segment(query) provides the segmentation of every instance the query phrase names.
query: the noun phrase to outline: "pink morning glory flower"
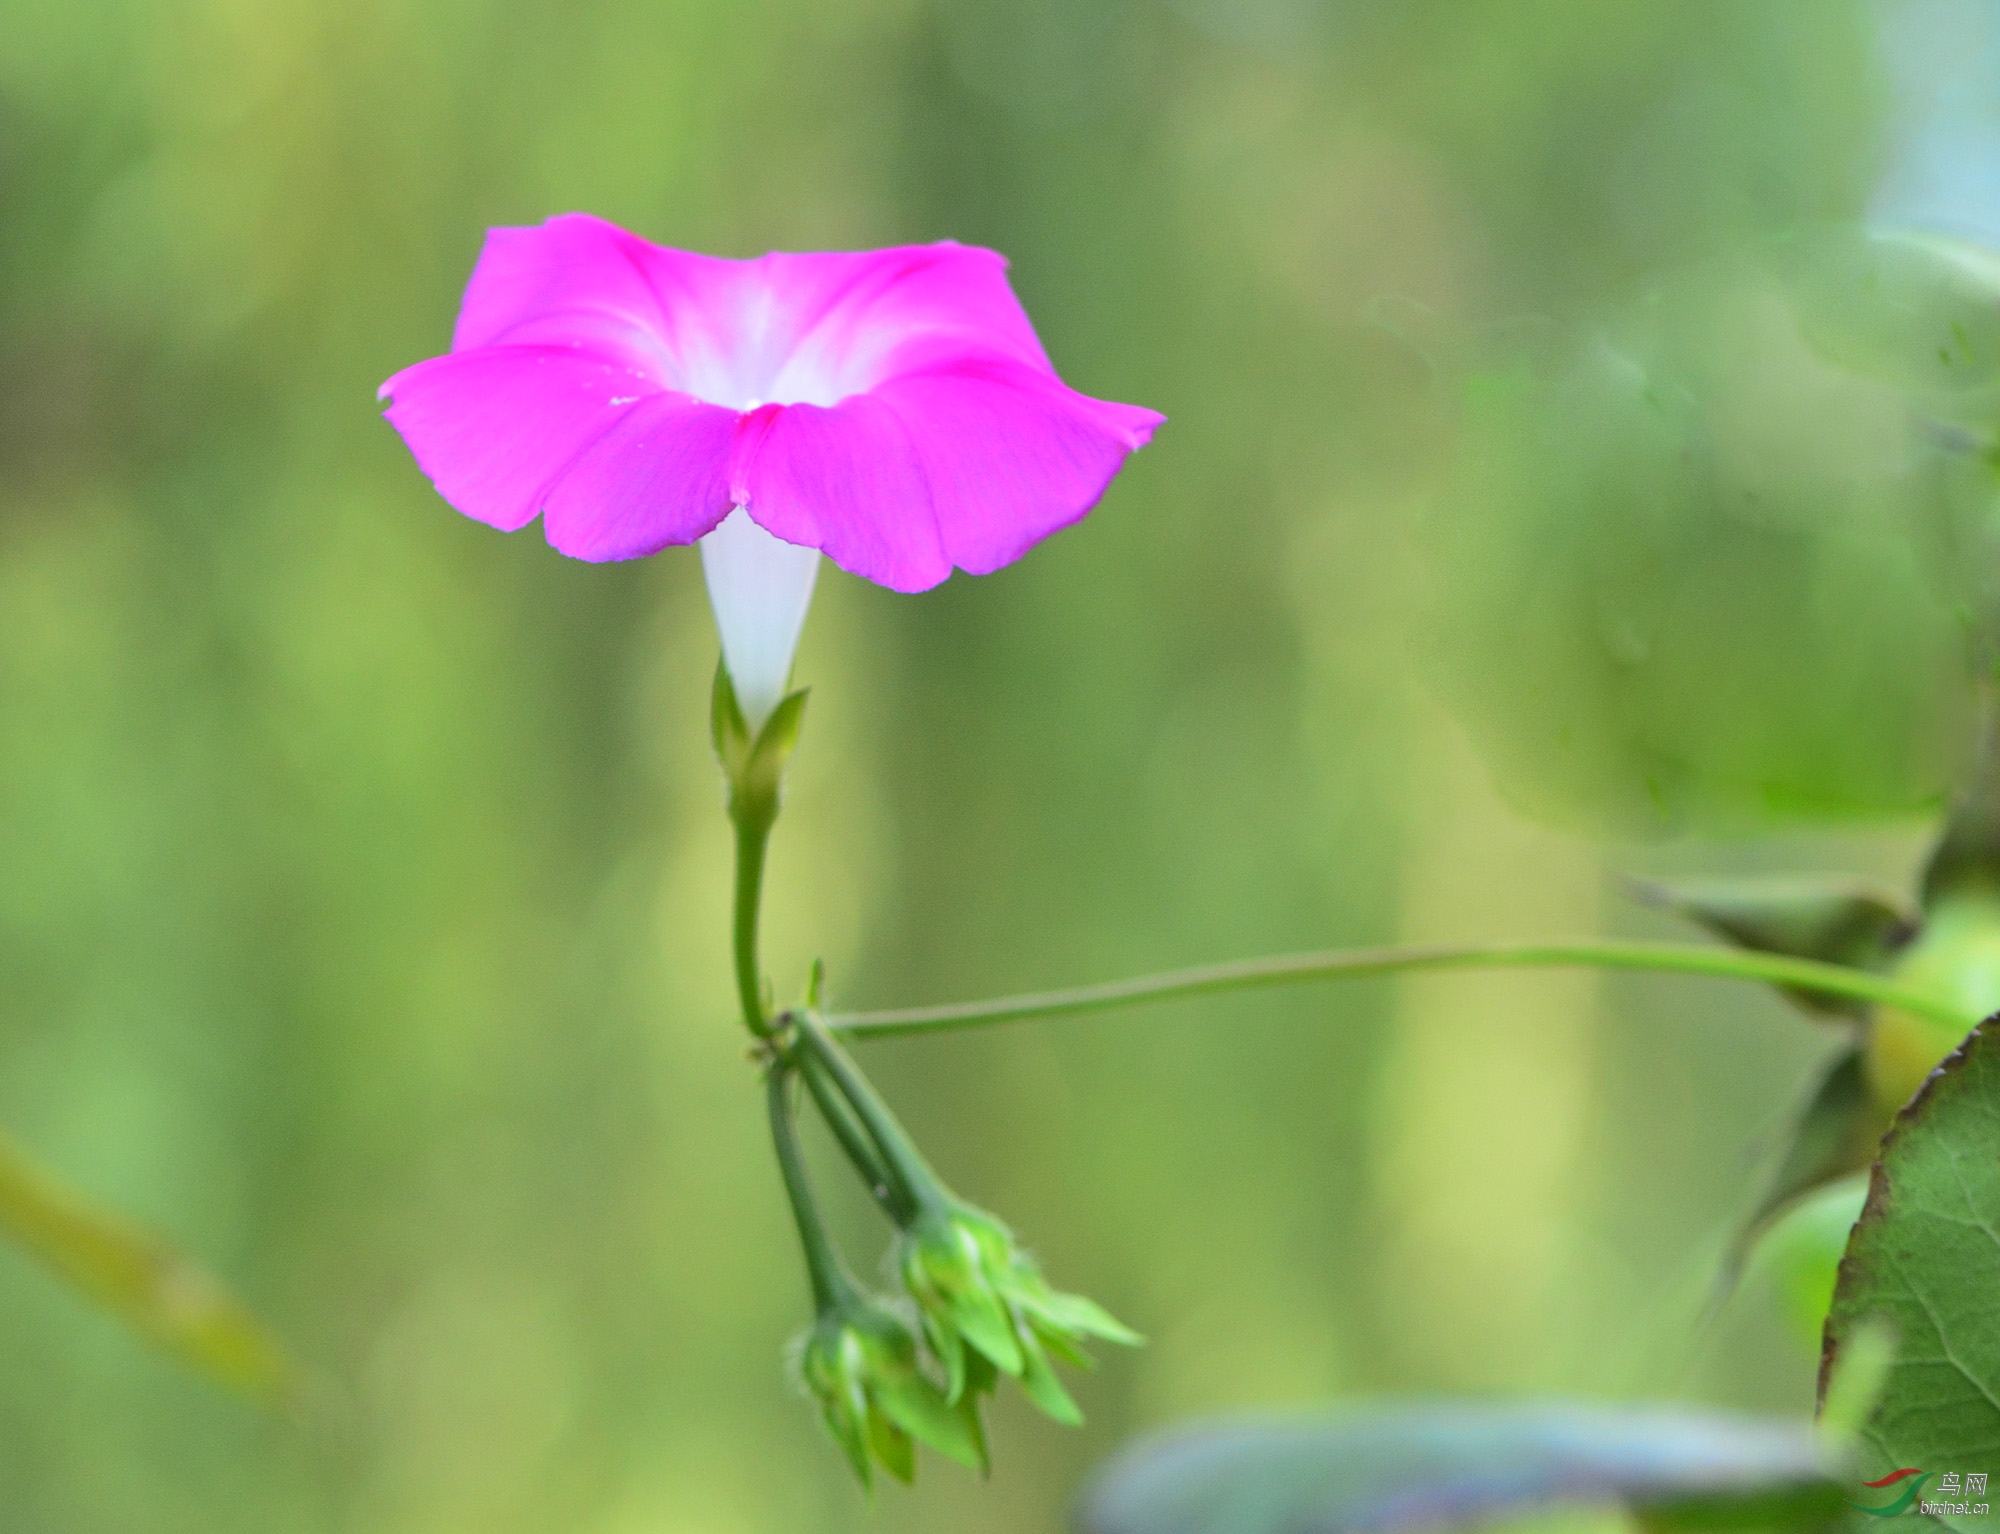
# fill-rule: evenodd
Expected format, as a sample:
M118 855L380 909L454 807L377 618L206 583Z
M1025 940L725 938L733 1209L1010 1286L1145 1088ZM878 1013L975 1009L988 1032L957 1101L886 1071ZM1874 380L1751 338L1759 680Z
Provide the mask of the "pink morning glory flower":
M872 251L721 259L655 246L597 218L571 213L537 227L493 229L471 278L448 355L415 364L382 385L388 415L442 495L461 512L509 532L541 515L549 543L582 560L623 560L698 541L732 679L753 728L782 694L821 552L843 569L900 592L931 588L956 569L988 574L1086 513L1163 418L1153 411L1083 396L1059 380L992 251L949 243Z

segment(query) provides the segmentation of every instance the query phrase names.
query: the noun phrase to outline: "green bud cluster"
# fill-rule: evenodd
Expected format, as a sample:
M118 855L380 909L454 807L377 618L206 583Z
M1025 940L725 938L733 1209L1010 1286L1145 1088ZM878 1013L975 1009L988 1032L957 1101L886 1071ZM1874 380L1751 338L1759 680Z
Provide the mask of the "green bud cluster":
M905 1483L913 1479L917 1443L984 1472L988 1459L978 1401L1008 1375L1045 1414L1065 1424L1080 1424L1081 1413L1055 1374L1052 1359L1090 1367L1083 1343L1090 1338L1136 1345L1140 1338L1091 1301L1054 1290L1002 1222L960 1201L946 1189L866 1078L818 1018L822 975L816 965L803 1007L774 1015L757 954L757 921L766 845L777 816L784 769L797 740L806 694L795 691L752 733L724 667L718 667L712 707L714 743L726 777L738 845L734 944L739 1001L765 1073L773 1143L811 1281L817 1320L798 1348L799 1378L819 1405L825 1426L866 1487L877 1465ZM916 1327L890 1303L863 1293L824 1227L794 1123L801 1086L885 1215L899 1229L894 1268L914 1306L931 1359L925 1360Z
M905 1420L881 1404L880 1418L951 1454L945 1444L913 1427L921 1399L935 1434L938 1411L949 1412L979 1446L978 1401L1010 1376L1039 1409L1062 1424L1078 1425L1082 1415L1054 1371L1057 1360L1088 1368L1087 1339L1136 1344L1142 1340L1092 1301L1053 1289L1004 1223L958 1198L945 1187L864 1075L816 1017L819 977L815 973L807 1008L782 1015L774 1042L811 1090L811 1098L881 1208L898 1229L892 1269L914 1307L935 1372L919 1370L915 1333L892 1312L875 1307L898 1330L893 1359ZM853 1391L836 1396L843 1374L833 1367L833 1343L824 1318L809 1348L808 1381L827 1407L828 1424L852 1461L873 1439ZM876 1324L873 1356L886 1361L886 1331ZM882 1463L895 1469L899 1447L892 1437ZM845 1318L845 1305L828 1312Z
M1093 1366L1082 1345L1091 1337L1131 1346L1143 1340L1088 1298L1054 1290L1008 1229L995 1217L954 1201L946 1206L925 1208L903 1232L898 1244L897 1268L906 1289L917 1305L927 1342L946 1373L945 1399L956 1403L992 1390L1001 1374L1017 1379L1028 1398L1052 1419L1076 1426L1082 1415L1053 1370L1051 1356L1084 1368Z
M805 1337L799 1358L802 1382L820 1405L823 1421L865 1487L870 1486L875 1463L906 1484L914 1480L916 1443L924 1444L970 1468L987 1469L987 1454L981 1422L970 1397L952 1403L920 1366L916 1338L908 1323L883 1303L857 1295L825 1313Z

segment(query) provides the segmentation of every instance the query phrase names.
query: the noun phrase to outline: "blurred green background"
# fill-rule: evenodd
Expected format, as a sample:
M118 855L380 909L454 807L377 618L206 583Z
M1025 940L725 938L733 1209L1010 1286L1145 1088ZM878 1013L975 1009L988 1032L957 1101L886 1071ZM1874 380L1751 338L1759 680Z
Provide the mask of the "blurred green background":
M1870 215L1980 226L1992 6L1835 0L749 0L737 5L499 0L0 0L0 1121L76 1185L172 1234L268 1315L320 1380L311 1423L276 1422L161 1359L10 1249L0 1249L0 1528L23 1531L711 1534L742 1530L1053 1530L1086 1470L1137 1429L1204 1409L1375 1392L1501 1389L1667 1395L1804 1411L1817 1358L1759 1279L1697 1344L1703 1283L1763 1139L1829 1043L1761 992L1706 981L1518 975L1378 983L869 1048L867 1062L950 1181L1019 1227L1060 1285L1090 1292L1152 1338L1079 1384L1090 1427L1068 1434L1002 1399L988 1485L939 1463L867 1506L779 1362L808 1301L730 1005L727 838L705 719L716 646L691 553L592 568L452 514L376 414L379 380L443 346L485 227L585 208L662 242L733 255L950 238L996 246L1066 378L1172 418L1089 520L1000 575L905 598L826 572L798 666L815 695L772 865L768 957L783 989L823 954L837 1005L938 1001L1290 947L1599 931L1677 936L1612 892L1608 871L1845 868L1905 881L1965 746L1970 673L1986 650L1980 409L1912 425L1905 389L1831 363L1801 332L1786 238ZM838 1217L864 1266L882 1233L844 1193Z

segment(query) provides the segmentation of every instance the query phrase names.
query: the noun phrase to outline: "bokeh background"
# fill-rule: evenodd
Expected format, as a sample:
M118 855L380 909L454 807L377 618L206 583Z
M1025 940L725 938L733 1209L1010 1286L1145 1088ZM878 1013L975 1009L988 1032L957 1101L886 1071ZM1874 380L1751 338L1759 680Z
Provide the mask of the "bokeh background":
M1815 350L1792 259L1801 233L1873 219L2000 238L2000 8L1971 0L745 0L732 6L653 0L5 0L0 5L0 1121L75 1185L171 1234L266 1314L320 1381L310 1422L278 1421L178 1369L10 1249L0 1249L0 1524L10 1531L703 1534L758 1530L1055 1530L1087 1469L1140 1428L1204 1410L1402 1392L1572 1391L1806 1410L1816 1352L1765 1275L1698 1335L1703 1286L1768 1132L1830 1044L1772 997L1714 981L1519 975L1383 982L870 1048L867 1060L949 1180L1023 1230L1059 1284L1091 1292L1152 1338L1078 1385L1089 1428L1065 1433L1002 1399L990 1484L941 1464L864 1502L780 1364L807 1301L727 980L728 844L705 722L715 645L692 554L593 568L457 517L378 418L378 381L442 347L485 227L586 208L659 241L733 255L949 238L997 246L1065 377L1172 418L1091 518L1004 573L905 598L826 572L798 666L814 700L774 858L768 957L785 989L823 954L839 1004L941 1001L1298 946L1595 932L1676 935L1616 893L1613 872L1841 868L1906 881L1966 746L1971 674L1986 652L1981 403L1913 425L1906 390ZM844 1191L840 1227L865 1266L883 1233Z

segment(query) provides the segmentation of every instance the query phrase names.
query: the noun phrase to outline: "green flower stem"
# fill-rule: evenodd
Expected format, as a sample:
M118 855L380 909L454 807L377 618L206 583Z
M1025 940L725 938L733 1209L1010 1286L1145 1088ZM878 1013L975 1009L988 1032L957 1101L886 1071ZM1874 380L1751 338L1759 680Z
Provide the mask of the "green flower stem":
M1518 945L1438 945L1342 950L1237 961L1077 988L932 1007L853 1013L823 1019L826 1034L858 1039L915 1035L1103 1011L1149 1002L1313 982L1414 971L1455 969L1580 967L1654 971L1766 982L1898 1008L1965 1031L1977 1022L1949 1002L1870 972L1807 959L1702 945L1581 939Z
M907 1223L915 1212L898 1182L886 1167L864 1127L856 1120L853 1109L844 1100L816 1054L803 1050L796 1058L797 1068L831 1132L881 1208L900 1226Z
M791 1067L779 1062L767 1071L767 1100L773 1143L805 1258L816 1311L819 1316L858 1300L860 1290L834 1247L822 1221L810 1185L798 1136L791 1096Z
M731 817L736 829L736 869L734 925L734 955L736 979L746 1027L758 1038L768 1037L772 1029L765 1007L758 949L761 891L769 838L777 816L774 798L766 804L743 805L732 801Z
M878 1151L894 1195L911 1216L922 1210L948 1210L957 1204L865 1076L812 1010L802 1009L788 1015L804 1045L850 1105Z

